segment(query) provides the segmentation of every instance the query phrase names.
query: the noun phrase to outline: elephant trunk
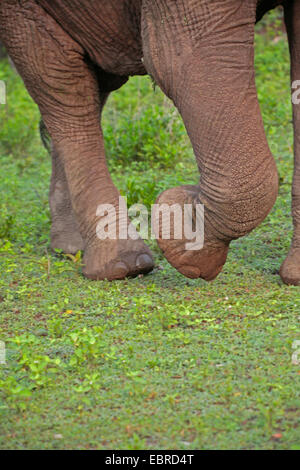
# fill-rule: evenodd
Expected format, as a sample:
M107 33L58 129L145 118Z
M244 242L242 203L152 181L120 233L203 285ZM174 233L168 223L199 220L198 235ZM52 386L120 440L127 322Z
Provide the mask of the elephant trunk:
M221 80L214 79L214 83L210 87L207 80L203 81L203 77L191 73L188 86L182 86L182 92L175 100L181 114L193 147L200 173L199 190L199 197L205 207L206 221L216 237L226 243L247 234L261 223L270 211L276 199L278 183L277 169L266 139L255 87L254 80L250 83L243 79L240 71L240 85L228 75L228 87L225 83L224 70Z
M199 186L175 188L166 191L159 196L158 202L170 204L178 203L182 205L191 200L204 205L204 247L197 251L188 252L182 247L186 240L164 240L159 237L158 243L171 264L188 277L200 277L210 280L217 276L225 262L230 241L245 235L255 228L268 214L276 199L278 188L278 176L274 160L267 143L256 92L254 68L254 46L255 2L218 1L212 0L206 7L210 12L209 19L214 18L217 24L206 25L198 38L193 24L188 29L181 25L180 8L174 9L172 20L153 23L161 13L158 1L144 9L144 43L146 67L166 94L172 99L181 114L193 147L200 173ZM188 1L187 22L192 18L194 22L201 9L196 3ZM159 37L163 31L168 40L168 48L162 47ZM181 26L184 32L179 32Z

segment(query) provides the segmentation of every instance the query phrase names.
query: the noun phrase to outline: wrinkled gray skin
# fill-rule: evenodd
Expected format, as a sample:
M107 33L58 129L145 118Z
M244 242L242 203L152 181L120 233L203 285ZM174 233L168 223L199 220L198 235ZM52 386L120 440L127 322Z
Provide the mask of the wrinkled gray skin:
M293 79L300 78L300 0L282 2L274 0L72 0L1 0L0 5L0 36L33 98L37 103L52 141L53 170L50 193L50 203L52 219L51 246L72 254L84 248L84 274L91 279L119 279L150 271L153 267L152 255L142 240L100 240L96 237L97 207L101 204L113 204L123 225L130 223L119 211L119 193L112 181L106 166L100 116L108 94L123 85L131 75L150 74L168 97L172 99L181 114L194 150L200 173L199 185L168 189L158 198L158 202L170 204L203 203L205 207L205 244L200 251L185 251L186 240L157 240L169 262L184 275L193 278L215 279L225 263L230 241L249 233L264 219L272 207L277 195L277 171L265 137L256 91L254 76L254 25L269 9L284 3L291 50ZM295 234L291 251L281 270L282 277L287 283L300 284L300 121L299 110L295 105L294 114L295 136L295 175L293 189L293 213L295 224Z
M6 52L2 44L0 42L0 59L4 58L5 56L6 58Z

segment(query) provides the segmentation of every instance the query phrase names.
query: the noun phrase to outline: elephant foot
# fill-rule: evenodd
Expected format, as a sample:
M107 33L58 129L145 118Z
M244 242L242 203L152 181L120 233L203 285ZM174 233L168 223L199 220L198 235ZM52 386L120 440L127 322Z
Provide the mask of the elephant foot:
M63 253L75 255L78 251L80 251L84 249L84 243L82 238L79 233L73 233L75 234L67 235L56 235L52 237L51 238L51 248L53 251L57 250L61 250Z
M280 275L284 283L288 285L300 286L300 248L294 249L292 247L285 260L282 264L280 270Z
M165 230L161 223L163 219L161 215L163 205L170 207L175 205L180 206L183 214L185 213L187 207L192 207L189 224L195 228L195 233L197 233L197 218L195 214L196 204L201 204L199 197L199 188L196 186L183 186L170 189L163 192L157 199L156 204L160 206L160 215L157 211L154 216L154 229L158 244L170 264L186 277L191 278L202 278L208 281L215 279L222 269L226 261L229 244L219 240L211 234L205 217L205 227L203 227L203 216L198 228L205 231L204 238L200 244L194 244L191 250L191 240L186 238L186 232L185 225L188 220L189 216L185 220L185 217L179 218L179 224L175 222L175 217L173 217L173 225L171 221L170 237L166 238L163 234ZM181 226L182 237L175 236L176 232Z
M72 223L68 225L64 222L63 227L58 224L53 224L51 230L51 248L53 251L57 250L61 250L63 253L75 255L79 251L84 250L84 243L83 239L80 234L78 228L74 225L72 220Z
M95 246L91 246L85 250L83 261L84 266L83 271L84 276L93 280L121 280L127 277L135 277L140 274L146 274L153 270L154 266L154 261L150 250L141 239L136 240L103 240L99 242Z

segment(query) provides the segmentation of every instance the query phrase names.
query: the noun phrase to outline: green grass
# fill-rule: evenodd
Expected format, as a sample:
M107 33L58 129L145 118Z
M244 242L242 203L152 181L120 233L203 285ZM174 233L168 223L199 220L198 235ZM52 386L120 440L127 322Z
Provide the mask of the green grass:
M167 264L152 241L157 267L151 275L121 282L90 282L80 274L80 256L72 260L53 255L49 248L49 230L48 187L51 162L39 142L37 130L39 115L21 82L10 70L6 61L0 62L0 79L7 81L8 105L0 107L1 200L0 227L0 339L6 343L7 363L0 366L0 449L27 449L156 449L299 449L299 391L300 367L292 364L293 342L299 339L300 288L284 286L278 275L278 269L287 252L292 234L290 211L290 186L293 164L288 50L284 35L269 25L274 16L258 28L257 43L257 82L267 135L280 172L280 193L273 211L261 226L247 237L233 243L225 270L213 284L185 279ZM105 111L104 126L109 163L115 182L125 195L129 191L129 203L140 202L150 205L162 190L178 184L197 182L196 165L180 118L159 90L154 91L148 78L133 78L124 88L112 95Z

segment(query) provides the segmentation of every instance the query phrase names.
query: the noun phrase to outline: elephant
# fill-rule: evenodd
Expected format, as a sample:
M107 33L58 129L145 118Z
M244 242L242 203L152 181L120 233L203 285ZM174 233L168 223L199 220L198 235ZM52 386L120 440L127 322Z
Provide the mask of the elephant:
M103 204L113 207L120 226L128 228L132 225L120 207L120 193L113 183L106 164L100 116L109 94L126 83L129 77L135 75L149 75L179 110L192 145L199 170L199 184L166 189L157 199L157 203L169 206L190 204L193 208L199 204L204 206L204 241L198 250L187 250L185 236L164 238L160 229L157 237L159 246L170 264L186 277L210 281L216 278L225 264L230 242L251 232L264 220L275 203L278 191L278 175L274 159L268 146L257 96L254 67L254 25L272 8L283 5L291 55L291 80L300 79L300 0L19 0L0 0L0 37L34 101L38 104L45 127L51 138L52 173L49 199L52 219L51 246L66 253L74 253L83 249L83 275L92 280L115 280L150 272L155 267L151 251L140 237L104 239L97 237L97 208ZM295 164L293 187L293 203L294 235L290 251L280 270L283 282L300 286L300 107L294 104Z
M6 52L3 47L1 43L0 44L0 59L4 59L2 58L6 57Z

